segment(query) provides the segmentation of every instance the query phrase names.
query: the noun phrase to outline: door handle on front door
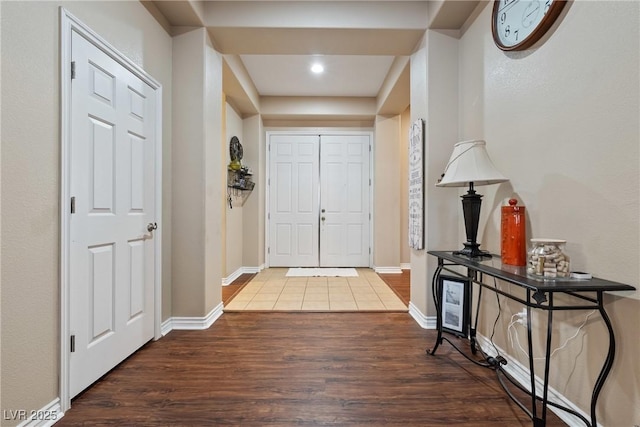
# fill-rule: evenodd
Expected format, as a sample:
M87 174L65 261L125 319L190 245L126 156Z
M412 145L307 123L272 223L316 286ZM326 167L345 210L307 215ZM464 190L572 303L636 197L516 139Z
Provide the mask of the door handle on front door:
M324 216L320 218L322 219L320 220L325 221L325 217Z
M158 227L158 226L156 222L152 223L149 223L147 226L147 230L150 232L157 229Z

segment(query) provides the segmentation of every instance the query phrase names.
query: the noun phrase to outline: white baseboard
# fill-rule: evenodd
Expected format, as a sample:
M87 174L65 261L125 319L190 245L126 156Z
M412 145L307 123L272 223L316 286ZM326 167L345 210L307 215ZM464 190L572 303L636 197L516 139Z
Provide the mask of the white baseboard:
M259 273L263 268L264 270L264 265L257 267L241 267L234 272L229 276L225 278L222 278L222 285L225 286L229 285L239 277L243 274L255 274Z
M36 410L3 410L2 421L22 421L17 427L47 427L52 426L60 419L64 416L60 403L60 399L56 398L51 402L40 409Z
M227 277L222 278L222 286L226 286L229 285L244 273L243 268L244 267L240 267L230 275Z
M503 365L503 369L521 385L527 390L531 391L530 376L530 370L502 349L496 346L501 356L507 360L507 364ZM590 414L586 413L578 407L566 397L552 387L548 387L548 400L566 407L578 413L583 416L590 421ZM585 425L583 421L577 417L569 413L549 405L548 408L562 420L570 426L578 426ZM477 334L477 343L485 354L495 357L497 354L493 345L489 339L481 334ZM543 382L540 378L536 376L536 390L541 393L543 386ZM602 427L601 423L597 423L597 427Z
M252 274L256 274L263 270L265 267L263 263L262 265L261 265L257 267L243 267L243 272L245 273Z
M403 270L399 267L375 267L374 265L374 271L379 274L401 274Z
M161 327L161 335L164 336L168 334L173 328L172 322L172 318L169 318L162 322Z
M409 263L401 263L400 267L402 271L403 270L411 270L411 264Z
M437 320L436 316L427 316L422 313L411 301L409 304L409 313L423 329L436 329L437 325Z
M173 317L163 322L161 328L161 332L163 336L173 330L201 330L208 329L223 313L223 304L221 303L214 308L211 312L204 317Z

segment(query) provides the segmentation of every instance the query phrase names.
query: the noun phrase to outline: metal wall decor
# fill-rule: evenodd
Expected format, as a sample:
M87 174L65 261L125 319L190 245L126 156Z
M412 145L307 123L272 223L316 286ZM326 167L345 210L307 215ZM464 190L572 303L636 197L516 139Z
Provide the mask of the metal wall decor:
M247 194L243 192L249 192L254 189L255 184L252 178L253 175L251 171L248 167L242 165L241 161L243 157L243 148L237 136L233 136L230 141L229 146L229 151L231 160L228 166L227 183L227 202L231 210L233 207L233 197L244 199Z
M231 161L229 165L229 169L235 170L239 170L241 167L241 162L243 155L243 149L242 145L237 137L233 136L230 141L229 149L230 151L230 155Z

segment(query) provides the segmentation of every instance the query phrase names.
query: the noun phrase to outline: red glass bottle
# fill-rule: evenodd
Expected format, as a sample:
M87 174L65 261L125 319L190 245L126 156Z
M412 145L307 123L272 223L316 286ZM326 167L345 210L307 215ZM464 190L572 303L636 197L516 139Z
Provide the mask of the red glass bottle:
M526 240L525 217L525 207L521 206L517 206L517 199L509 199L509 206L502 206L501 211L501 255L503 264L518 266L526 266Z

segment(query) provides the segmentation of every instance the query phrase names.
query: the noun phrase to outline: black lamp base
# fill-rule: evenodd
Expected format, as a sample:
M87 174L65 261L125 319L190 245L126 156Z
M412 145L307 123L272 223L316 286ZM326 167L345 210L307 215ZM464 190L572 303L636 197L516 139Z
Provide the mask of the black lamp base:
M459 255L471 258L491 258L490 253L479 249L480 244L477 241L477 236L480 213L482 195L476 193L474 189L474 183L470 181L468 192L462 196L462 202L466 234L466 240L463 244L465 248L452 254Z
M461 250L453 252L453 255L464 256L472 259L475 258L492 258L492 255L487 251L481 250L477 247L480 245L475 246L467 245L465 242L464 246L466 246Z

